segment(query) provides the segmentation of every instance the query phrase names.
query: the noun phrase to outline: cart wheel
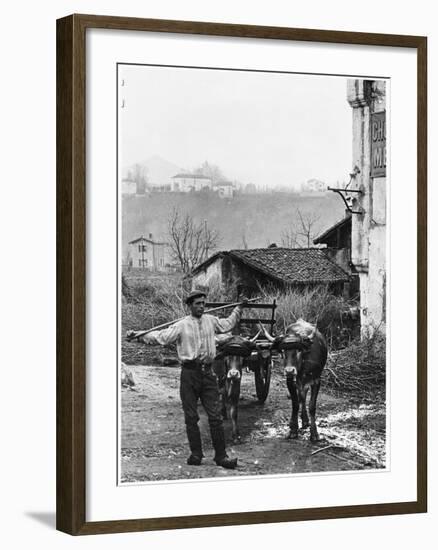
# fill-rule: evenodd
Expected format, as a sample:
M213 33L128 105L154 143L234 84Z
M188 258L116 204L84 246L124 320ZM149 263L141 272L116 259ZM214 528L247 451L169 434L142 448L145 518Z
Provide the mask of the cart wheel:
M269 391L271 375L272 365L272 360L271 356L266 358L259 358L258 364L255 368L254 372L255 376L255 384L257 397L260 402L264 403L267 398Z

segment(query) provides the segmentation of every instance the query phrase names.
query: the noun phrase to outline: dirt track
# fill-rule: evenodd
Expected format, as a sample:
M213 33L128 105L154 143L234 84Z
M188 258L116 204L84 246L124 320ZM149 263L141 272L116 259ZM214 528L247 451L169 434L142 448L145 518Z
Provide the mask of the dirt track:
M238 457L238 468L233 471L218 468L212 460L213 454L206 415L200 405L199 410L205 457L201 466L187 466L186 459L189 453L179 394L179 367L131 366L136 382L136 391L122 389L121 482L127 482L232 476L370 469L385 468L385 406L371 403L360 403L337 396L329 395L322 389L318 399L317 422L321 439L318 443L310 443L308 430L301 432L298 440L286 440L291 406L283 376L276 369L272 376L270 392L266 402L262 405L257 401L253 374L244 372L239 409L239 423L241 442L231 446L230 424L225 420L225 427L228 455Z

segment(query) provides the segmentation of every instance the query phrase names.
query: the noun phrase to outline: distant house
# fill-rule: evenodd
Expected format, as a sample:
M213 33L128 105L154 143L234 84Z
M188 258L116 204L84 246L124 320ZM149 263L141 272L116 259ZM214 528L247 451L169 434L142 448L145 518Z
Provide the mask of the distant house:
M171 190L174 192L183 192L200 191L205 188L211 189L212 185L212 180L208 177L203 175L184 173L179 173L171 178Z
M142 236L130 242L129 241L128 262L128 267L132 267L150 270L151 271L168 271L171 267L170 247L167 243L154 241L152 234L149 234L149 239Z
M234 193L234 187L232 182L228 181L218 181L217 183L213 185L213 190L218 193L219 197L224 198L232 198Z
M268 248L223 251L215 254L198 266L192 272L192 284L193 288L202 287L207 287L218 284L228 291L233 289L250 295L258 292L259 287L274 286L278 288L294 287L298 289L313 288L317 286L329 286L333 293L343 293L344 285L349 283L350 278L348 273L328 257L322 249L313 248L301 249L294 249L272 246Z
M127 178L123 178L122 180L121 191L122 195L135 195L137 192L137 186L136 182L131 179Z
M304 182L301 186L301 191L304 193L314 194L315 193L319 194L324 193L327 191L327 184L324 182L320 180L313 178L312 178Z

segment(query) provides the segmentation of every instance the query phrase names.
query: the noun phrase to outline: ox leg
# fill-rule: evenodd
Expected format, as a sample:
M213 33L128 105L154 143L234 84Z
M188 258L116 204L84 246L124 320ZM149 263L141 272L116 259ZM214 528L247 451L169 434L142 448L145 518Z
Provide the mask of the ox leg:
M219 382L219 387L218 385L219 393L219 401L223 419L227 419L226 395L225 381L224 379L220 381Z
M240 394L240 386L241 384L240 379L230 381L230 390L228 394L229 401L230 405L230 415L232 426L232 437L233 443L240 441L240 436L238 426L238 405Z
M319 392L320 386L320 380L316 380L311 387L311 393L309 405L310 423L310 441L319 441L319 436L316 425L315 421L316 407L317 397Z
M301 415L302 429L307 429L309 426L309 419L307 411L306 402L307 395L308 391L308 387L304 387L306 388L301 388L299 394L301 409Z
M227 419L226 396L226 391L225 387L226 379L226 372L224 363L224 359L215 359L213 366L213 370L216 376L217 380L219 395L219 401L223 419Z
M298 438L298 421L299 403L299 399L297 389L296 382L291 380L287 380L287 384L288 390L290 394L292 403L292 410L290 422L289 426L290 430L288 437L290 439L294 439Z

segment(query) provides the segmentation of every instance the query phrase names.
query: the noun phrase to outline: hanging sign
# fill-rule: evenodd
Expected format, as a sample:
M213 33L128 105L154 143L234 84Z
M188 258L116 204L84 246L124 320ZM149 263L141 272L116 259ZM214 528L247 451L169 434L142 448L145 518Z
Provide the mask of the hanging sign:
M371 113L371 177L382 177L386 176L386 111L381 111L383 112Z

